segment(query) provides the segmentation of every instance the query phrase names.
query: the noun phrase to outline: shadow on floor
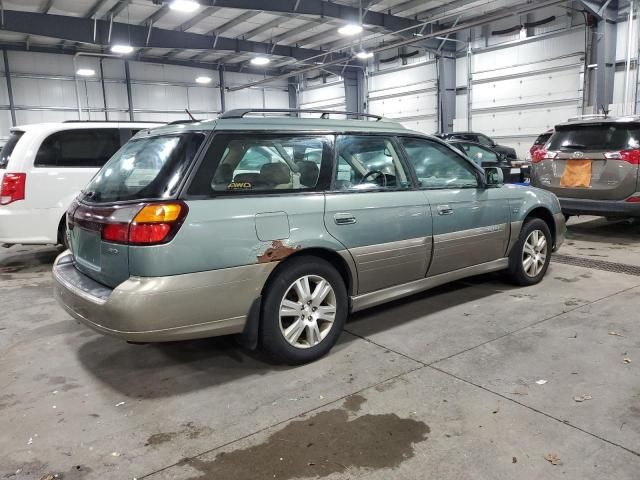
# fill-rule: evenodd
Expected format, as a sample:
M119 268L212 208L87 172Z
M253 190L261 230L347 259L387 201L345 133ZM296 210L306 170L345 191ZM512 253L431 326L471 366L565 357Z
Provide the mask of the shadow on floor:
M592 220L581 221L579 217L576 219L570 219L567 228L567 240L570 241L574 240L617 245L629 245L638 243L640 236L640 221L631 221L623 220L609 221L604 218L596 218Z

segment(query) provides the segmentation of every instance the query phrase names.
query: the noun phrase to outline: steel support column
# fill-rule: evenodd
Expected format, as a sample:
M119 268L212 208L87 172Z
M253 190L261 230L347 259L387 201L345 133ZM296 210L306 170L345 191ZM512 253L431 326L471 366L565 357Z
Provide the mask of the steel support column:
M220 104L220 111L225 113L226 109L225 86L225 80L224 69L221 65L218 69L219 79Z
M617 25L615 21L609 18L611 14L608 10L603 13L603 19L598 22L598 33L595 47L597 51L596 93L595 103L596 112L602 109L608 110L609 106L613 101L613 97L615 66L616 45L617 35Z
M345 105L347 111L356 112L360 113L365 112L364 74L364 70L358 69L359 70L345 71L343 79L345 91Z
M5 74L10 111L12 123L12 126L16 126L16 115L14 99L11 79L11 75L8 56L6 49L3 50L3 55Z
M127 93L129 117L130 121L134 121L134 115L131 84L130 72L129 61L125 59L124 63L125 69L125 76Z
M456 61L455 57L448 57L442 56L437 58L438 78L438 117L439 121L438 128L439 132L444 133L453 131L453 124L456 113Z
M100 69L100 73L101 85L103 99L104 109L105 121L109 121L108 109L107 100L107 96L105 84L105 80L103 62L104 58L100 58L99 65Z
M290 109L299 109L298 86L298 81L297 77L293 76L288 78L288 100ZM294 116L298 116L297 114Z

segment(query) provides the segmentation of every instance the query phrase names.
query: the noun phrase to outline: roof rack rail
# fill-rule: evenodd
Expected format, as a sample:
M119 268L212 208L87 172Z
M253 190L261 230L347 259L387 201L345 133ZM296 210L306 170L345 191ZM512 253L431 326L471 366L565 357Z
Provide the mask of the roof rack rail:
M568 121L576 121L589 119L602 118L609 118L608 114L604 114L600 113L601 114L589 114L581 115L573 117L570 117Z
M167 122L157 121L148 121L138 120L134 121L128 120L63 120L62 123L156 123L161 124Z
M350 117L371 118L380 121L384 119L382 116L372 114L356 112L340 111L317 109L268 109L234 109L223 113L217 118L222 119L241 118L250 113L286 113L290 114L297 113L319 113L322 119L328 119L330 115L343 115Z

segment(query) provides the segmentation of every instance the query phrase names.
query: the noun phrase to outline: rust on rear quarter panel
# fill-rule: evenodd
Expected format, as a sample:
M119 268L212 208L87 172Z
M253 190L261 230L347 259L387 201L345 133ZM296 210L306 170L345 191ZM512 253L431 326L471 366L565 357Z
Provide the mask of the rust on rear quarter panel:
M282 260L301 248L301 245L294 248L286 245L282 241L276 240L271 242L271 246L267 248L263 254L258 256L257 257L259 263L265 263Z

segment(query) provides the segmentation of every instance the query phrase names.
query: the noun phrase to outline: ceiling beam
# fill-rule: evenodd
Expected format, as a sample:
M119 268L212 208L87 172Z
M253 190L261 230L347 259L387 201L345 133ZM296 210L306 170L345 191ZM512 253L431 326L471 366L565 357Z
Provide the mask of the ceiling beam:
M202 11L191 18L187 20L174 29L180 31L186 31L193 27L205 19L209 17L215 13L220 10L220 7L207 7Z
M5 10L3 30L12 32L35 35L88 44L106 45L118 43L125 43L137 48L189 49L194 50L220 50L261 54L269 54L303 60L313 56L325 54L322 50L306 49L293 46L275 45L268 43L163 29L151 27L151 35L147 44L149 28L139 25L130 25L123 23L91 19L23 11ZM343 54L333 54L333 59L342 58ZM112 37L109 42L109 31ZM94 27L96 40L94 43Z
M259 10L269 13L278 13L302 15L312 15L317 17L337 19L343 23L355 22L359 24L359 8L320 0L270 0L266 2L262 0L200 0L201 5L251 10ZM407 18L369 10L364 20L365 25L381 27L388 31L395 31L418 25L418 21Z

